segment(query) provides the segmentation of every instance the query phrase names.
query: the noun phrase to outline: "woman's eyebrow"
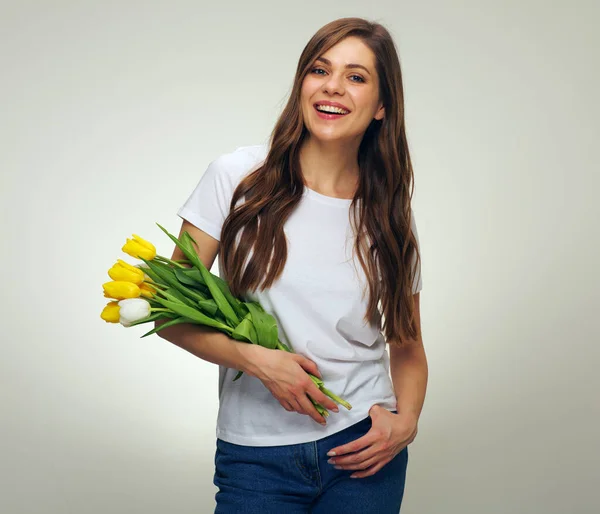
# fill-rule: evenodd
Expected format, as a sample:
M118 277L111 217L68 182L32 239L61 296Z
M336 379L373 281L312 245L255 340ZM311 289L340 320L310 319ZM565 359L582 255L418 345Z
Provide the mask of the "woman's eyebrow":
M360 64L350 63L345 66L345 68L360 68L364 70L370 75L370 71L364 66ZM319 57L315 60L320 61L329 66L331 66L331 61L323 57Z

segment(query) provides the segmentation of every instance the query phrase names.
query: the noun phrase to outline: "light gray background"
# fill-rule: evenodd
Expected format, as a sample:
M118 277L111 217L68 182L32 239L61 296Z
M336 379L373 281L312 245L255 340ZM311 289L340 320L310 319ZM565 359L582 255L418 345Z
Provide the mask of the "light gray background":
M5 2L0 13L1 111L0 115L2 340L0 367L0 511L7 513L205 513L213 510L215 488L212 483L217 401L217 368L156 337L140 339L144 326L129 330L100 321L106 270L120 257L123 241L134 232L154 242L164 256L173 248L154 222L176 231L181 221L175 214L211 160L239 146L265 142L289 92L299 54L315 30L335 18L358 15L383 22L396 38L404 74L408 132L416 173L415 208L423 253L422 319L430 370L429 388L417 439L412 445L403 514L599 513L599 331L598 148L598 10L596 2L495 1L389 2L217 2L181 1Z

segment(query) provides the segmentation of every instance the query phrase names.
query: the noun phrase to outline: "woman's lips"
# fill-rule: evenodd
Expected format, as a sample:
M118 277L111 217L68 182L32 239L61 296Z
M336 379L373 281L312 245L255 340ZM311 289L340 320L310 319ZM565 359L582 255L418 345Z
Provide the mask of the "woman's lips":
M314 108L317 114L321 119L328 120L334 120L339 119L345 116L347 116L347 114L342 114L326 113L319 111L315 106Z

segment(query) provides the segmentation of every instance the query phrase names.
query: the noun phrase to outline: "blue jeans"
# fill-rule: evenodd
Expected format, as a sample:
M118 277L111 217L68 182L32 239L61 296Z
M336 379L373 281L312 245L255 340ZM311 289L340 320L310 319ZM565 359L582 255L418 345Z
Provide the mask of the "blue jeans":
M376 473L368 477L351 479L350 475L357 470L337 470L328 461L327 452L331 449L361 437L371 428L371 417L367 418L339 432L316 441L297 444L261 447L238 445L218 439L215 460L214 484L220 489L215 496L217 504L215 514L283 514L309 513L316 514L329 514L340 512L347 514L399 514L403 496L408 458L407 447Z

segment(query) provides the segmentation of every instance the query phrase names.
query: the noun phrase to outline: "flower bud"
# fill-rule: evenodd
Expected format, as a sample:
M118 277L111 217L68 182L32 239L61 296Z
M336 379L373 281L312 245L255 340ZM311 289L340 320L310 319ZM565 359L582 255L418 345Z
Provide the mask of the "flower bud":
M113 298L118 300L130 298L138 298L141 294L140 288L135 284L131 282L121 281L112 281L103 284L104 293L105 297Z
M119 323L120 317L119 312L120 308L117 301L113 301L108 303L104 308L101 314L101 318L110 323Z
M122 251L135 258L143 258L147 260L153 260L156 256L156 250L154 245L135 234L133 234L133 239L127 238L125 245L122 247Z
M120 316L119 321L123 326L128 327L133 323L139 320L141 320L149 316L151 307L148 301L141 298L131 298L119 301L118 304L120 309L119 314Z
M108 275L115 281L125 281L134 283L140 285L144 279L144 272L140 269L120 259L117 259L117 263L112 266L108 271Z

